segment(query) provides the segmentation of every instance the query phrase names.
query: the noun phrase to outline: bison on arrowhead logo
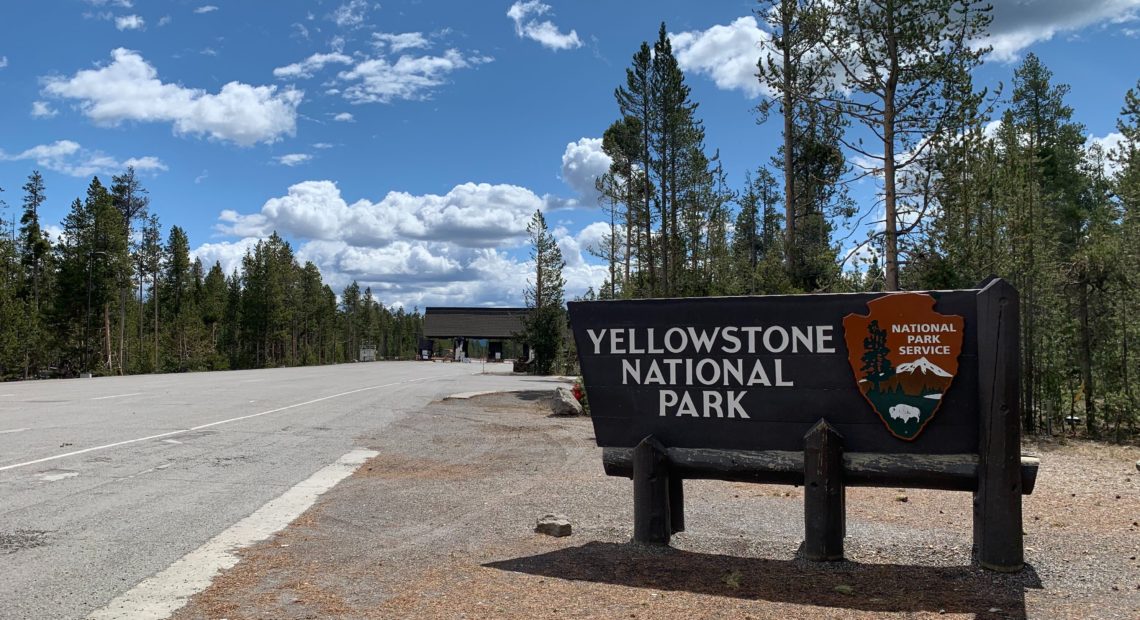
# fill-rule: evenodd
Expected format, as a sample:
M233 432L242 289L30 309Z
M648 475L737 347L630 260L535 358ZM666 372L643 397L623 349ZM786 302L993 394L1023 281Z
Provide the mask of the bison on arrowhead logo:
M842 319L850 363L860 390L892 435L904 440L914 440L938 411L942 399L958 370L958 360L963 339L964 319L960 316L943 315L934 311L935 299L928 294L895 292L868 302L869 313L865 315L852 314Z

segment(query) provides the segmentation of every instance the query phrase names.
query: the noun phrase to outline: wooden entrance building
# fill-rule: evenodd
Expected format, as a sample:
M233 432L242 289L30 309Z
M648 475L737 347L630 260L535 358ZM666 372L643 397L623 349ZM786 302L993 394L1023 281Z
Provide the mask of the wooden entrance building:
M487 360L491 361L504 359L504 342L517 339L524 329L523 321L530 310L526 308L450 307L427 307L424 313L424 338L431 340L452 340L454 344L454 358L459 359L467 356L468 342L472 340L488 340ZM523 342L523 359L529 359L529 347Z

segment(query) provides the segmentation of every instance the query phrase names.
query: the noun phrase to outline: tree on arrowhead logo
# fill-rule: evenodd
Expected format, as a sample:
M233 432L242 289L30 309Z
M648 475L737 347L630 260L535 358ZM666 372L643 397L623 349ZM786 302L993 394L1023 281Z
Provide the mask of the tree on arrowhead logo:
M934 311L935 299L927 293L893 293L868 301L868 315L851 314L843 319L844 334L851 366L860 391L890 432L898 438L909 441L914 440L935 415L958 370L958 360L963 339L964 320L961 316L940 314Z

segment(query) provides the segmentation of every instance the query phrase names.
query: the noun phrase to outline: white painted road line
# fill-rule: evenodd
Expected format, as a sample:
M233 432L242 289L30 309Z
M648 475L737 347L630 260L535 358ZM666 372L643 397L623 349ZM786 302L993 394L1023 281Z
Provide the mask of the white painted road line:
M119 398L127 397L131 396L140 395L144 393L130 393L128 394L112 395L92 398L91 400L101 400Z
M236 565L239 559L235 552L266 539L285 527L312 506L319 496L350 475L366 461L379 453L371 450L357 449L344 455L334 463L320 470L192 552L183 557L161 572L139 583L135 587L111 601L108 605L88 616L90 620L129 619L133 620L160 619L166 618L185 605L189 598L208 587L217 574Z
M458 393L447 396L442 400L465 400L484 395L493 394L496 392L492 390L486 391L477 391Z
M181 429L163 433L92 447L15 464L0 466L0 472L83 454L155 439L159 439L212 427L280 412L352 394L432 379L433 377L408 380L376 386L365 387L286 406L258 413L221 420L185 429Z
M0 431L0 435L6 434L15 433L26 431L29 429L25 428L17 428L19 429L15 429Z
M79 472L69 471L58 471L54 472L47 472L37 475L40 479L46 482L53 482L69 478L78 476Z

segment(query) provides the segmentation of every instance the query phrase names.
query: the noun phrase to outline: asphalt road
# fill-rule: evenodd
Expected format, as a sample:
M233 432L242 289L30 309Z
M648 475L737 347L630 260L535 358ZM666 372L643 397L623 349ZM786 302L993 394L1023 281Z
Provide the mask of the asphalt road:
M323 367L26 382L0 384L0 619L81 618L107 604L111 599L164 568L359 445L360 437L374 434L436 399L456 393L540 386L538 379L505 375L506 365L486 365L490 374L480 374L481 364L381 362Z

